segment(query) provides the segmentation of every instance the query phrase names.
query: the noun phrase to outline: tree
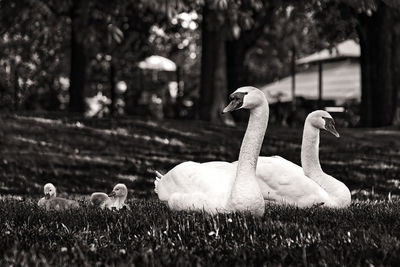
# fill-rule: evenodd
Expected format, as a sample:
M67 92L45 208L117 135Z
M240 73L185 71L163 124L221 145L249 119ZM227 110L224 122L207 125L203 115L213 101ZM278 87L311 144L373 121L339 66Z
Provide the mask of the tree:
M69 110L73 112L82 113L86 110L84 98L85 92L87 61L88 61L85 44L85 31L87 27L89 19L90 2L87 0L73 0L71 5L69 8L68 13L70 20L70 72L69 79L70 77L69 97Z
M54 19L51 15L47 8L37 4L36 1L22 0L17 2L3 1L0 2L0 23L3 30L0 34L0 62L5 68L5 74L1 78L7 80L8 86L5 86L5 96L6 100L8 88L14 88L14 105L17 109L22 106L29 109L35 108L38 102L44 103L43 108L51 110L58 109L58 102L56 90L59 76L64 76L68 71L61 62L64 62L65 57L63 44L64 40L64 35L61 29L64 21Z
M85 97L91 94L91 90L98 77L110 77L110 88L115 87L116 79L123 77L129 79L136 64L140 60L151 51L148 39L150 27L164 16L164 13L152 9L147 5L148 1L108 1L76 0L59 2L52 0L22 0L17 2L7 1L0 1L0 22L1 26L0 37L0 58L1 64L7 64L7 80L2 82L3 88L17 88L13 94L19 98L19 102L28 99L31 104L41 102L37 96L43 92L43 88L57 98L61 92L57 92L60 87L60 78L69 77L69 84L68 95L70 111L81 113L85 110ZM106 65L109 75L105 73L98 75L93 69L97 65ZM2 93L5 100L10 89ZM56 105L50 109L58 109ZM116 92L112 89L111 96Z
M363 126L374 127L392 125L397 106L398 95L400 84L400 11L388 5L383 1L378 1L375 10L369 15L365 13L359 14L359 24L357 28L360 42L361 52L361 79L362 89L361 114L361 123Z
M400 2L392 0L365 0L361 1L347 0L327 0L325 1L317 1L320 7L318 20L325 28L334 29L331 22L345 19L354 23L348 23L349 28L354 27L356 30L360 44L361 52L360 62L361 66L361 83L362 87L361 108L361 126L376 127L385 126L393 124L394 116L396 112L400 79ZM332 21L332 14L338 15ZM336 9L339 12L331 12ZM326 11L327 6L329 11Z
M276 17L276 12L279 6L284 5L281 3L277 3L277 1L246 1L235 9L229 9L230 12L235 11L234 13L228 16L229 22L232 27L231 33L226 42L227 71L228 87L228 92L231 93L239 87L249 84L248 73L248 68L246 60L249 51L253 48L257 46L259 40L265 36L265 28L271 28Z
M200 119L210 121L218 121L218 115L222 110L221 105L223 105L227 90L226 87L226 72L225 49L225 29L224 20L221 14L206 1L202 11L203 19L201 27L202 37L201 77L200 92L199 104L198 105Z
M296 46L301 53L307 45L302 45L302 41L306 38L303 29L310 26L310 21L307 15L310 11L303 7L303 3L298 3L294 1L265 1L259 0L239 1L215 0L205 2L203 9L202 40L202 79L200 103L200 118L207 120L218 120L217 114L222 110L227 95L241 86L248 85L251 80L249 72L251 65L256 66L251 70L264 77L263 81L272 81L265 78L280 75L287 69L291 54ZM258 71L261 64L266 67L268 73ZM279 67L273 67L276 62ZM276 73L270 70L276 68ZM256 55L261 51L262 55ZM268 53L273 51L278 53Z
M108 74L108 81L109 95L111 99L110 112L114 113L116 106L116 84L117 80L122 78L128 80L132 83L132 73L140 59L152 52L150 46L148 39L151 26L164 19L165 15L160 9L160 4L152 1L132 1L128 0L122 1L95 1L87 0L83 1L75 0L69 8L71 15L76 14L74 26L72 17L71 20L71 31L79 27L79 34L75 37L71 33L71 79L70 94L71 98L70 107L70 111L75 111L82 112L82 100L85 94L82 92L85 88L85 78L88 71L92 75L96 75L90 69L96 62L101 61L102 65L107 66ZM73 58L74 50L76 55L81 55L77 58ZM72 98L74 93L76 97L74 102ZM73 87L72 78L76 81ZM75 66L78 62L81 66ZM93 82L97 82L91 76ZM72 48L75 44L75 50ZM96 59L100 56L100 60ZM104 82L100 79L100 83Z
M70 41L70 67L69 74L70 78L69 99L69 107L71 111L82 113L85 109L84 98L84 91L86 76L86 60L87 58L84 45L85 27L88 22L89 4L89 0L80 1L64 2L60 3L53 1L31 0L25 0L18 3L9 5L7 11L16 16L11 16L9 23L26 27L19 27L14 33L11 27L7 30L5 34L13 33L18 37L22 34L26 35L26 39L36 44L31 47L24 47L20 52L27 52L31 51L33 55L37 57L36 61L42 62L46 62L46 58L49 54L53 56L56 53L64 54L65 46L59 42ZM70 38L59 38L60 32L64 33L66 25L70 25L70 31L66 30ZM58 49L61 45L61 50L57 50L49 46L49 40L54 41ZM38 66L38 71L42 72L53 71L42 66ZM45 51L41 54L37 51ZM44 35L45 40L41 40Z
M246 84L244 65L246 53L250 47L252 47L262 32L265 24L268 20L268 16L275 7L267 1L243 1L215 0L213 1L206 1L203 7L202 35L201 85L200 92L199 111L200 119L204 120L219 121L222 119L219 115L223 109L228 93L233 91L237 88Z
M106 90L102 90L105 95L110 97L109 111L112 116L117 110L117 82L122 80L129 84L130 91L136 90L133 84L138 83L134 79L133 73L136 73L136 64L146 56L151 54L151 45L149 42L150 30L153 25L162 19L160 12L151 10L140 1L125 1L120 3L111 4L107 2L96 2L95 6L97 10L102 11L101 19L105 23L100 23L95 30L94 41L91 46L93 52L89 55L91 60L89 68L92 82L87 85L96 87L100 84ZM107 82L104 76L108 77Z

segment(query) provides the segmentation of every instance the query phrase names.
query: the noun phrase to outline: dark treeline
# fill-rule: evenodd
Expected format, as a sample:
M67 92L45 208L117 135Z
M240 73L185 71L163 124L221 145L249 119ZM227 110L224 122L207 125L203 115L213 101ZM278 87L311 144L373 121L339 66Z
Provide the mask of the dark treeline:
M8 110L23 110L66 111L91 115L122 114L155 115L161 113L163 117L178 118L186 117L212 121L221 121L220 113L228 94L240 86L249 84L256 85L274 81L289 74L292 60L347 39L353 39L360 43L361 53L362 100L360 107L360 123L364 126L383 126L393 124L398 110L400 66L400 17L399 4L394 0L309 0L305 1L275 0L222 0L174 1L141 0L105 1L83 0L58 1L52 0L24 0L18 1L0 0L0 108ZM171 59L177 64L177 70L172 72L161 72L139 69L138 63L151 55L160 55ZM172 91L169 80L179 80ZM90 103L100 103L100 107L93 111Z

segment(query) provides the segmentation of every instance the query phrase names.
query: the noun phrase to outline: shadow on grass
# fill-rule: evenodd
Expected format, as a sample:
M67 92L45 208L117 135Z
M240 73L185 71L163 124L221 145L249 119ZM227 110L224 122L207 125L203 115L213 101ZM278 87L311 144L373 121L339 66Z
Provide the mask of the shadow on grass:
M244 125L235 128L206 123L190 121L148 121L135 118L101 119L86 119L48 115L37 117L25 115L0 115L0 148L0 192L4 194L37 195L42 194L42 185L50 181L63 193L87 195L94 191L110 191L113 185L119 182L126 183L130 191L130 195L139 198L153 197L153 169L165 172L180 162L191 160L201 162L216 160L233 161L237 159L241 140L244 132ZM356 199L396 199L400 193L400 140L398 131L386 129L338 129L343 138L337 139L325 133L321 133L320 159L324 170L348 185ZM267 131L261 155L279 155L299 164L302 129L295 129L270 126Z

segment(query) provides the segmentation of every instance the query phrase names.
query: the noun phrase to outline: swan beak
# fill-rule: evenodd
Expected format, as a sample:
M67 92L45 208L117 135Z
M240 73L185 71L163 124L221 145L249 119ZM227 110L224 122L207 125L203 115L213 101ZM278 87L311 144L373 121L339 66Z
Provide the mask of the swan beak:
M107 196L111 197L115 197L116 195L115 191L113 191Z
M337 131L335 127L335 124L333 119L328 118L324 118L326 123L325 125L325 129L332 134L338 138L340 137L340 135Z
M239 109L242 107L245 95L247 95L247 92L233 92L229 97L231 101L223 110L222 112L223 114L234 110Z
M243 102L241 100L236 99L232 100L223 110L222 113L224 114L240 108L242 106Z
M50 194L46 193L45 195L45 199L50 199Z

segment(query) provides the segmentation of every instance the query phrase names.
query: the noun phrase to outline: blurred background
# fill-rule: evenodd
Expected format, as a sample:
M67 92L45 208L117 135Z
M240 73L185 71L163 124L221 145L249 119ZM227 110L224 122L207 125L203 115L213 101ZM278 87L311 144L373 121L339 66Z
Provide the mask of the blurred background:
M304 1L266 0L131 0L109 1L79 0L58 1L52 0L0 0L0 108L2 112L57 112L79 114L90 117L134 115L157 119L196 119L230 124L245 119L245 115L237 113L234 118L219 115L231 92L242 85L254 85L263 90L271 103L271 123L286 125L302 124L306 113L317 108L324 108L333 113L342 126L363 126L374 127L398 124L400 120L398 88L400 84L400 5L396 0L309 0Z
M355 199L400 196L400 131L400 0L121 0L117 1L101 0L0 0L0 194L42 195L44 183L53 182L61 193L86 195L99 190L107 192L118 182L125 183L135 197L155 197L153 190L154 169L164 173L181 162L190 160L201 162L217 160L236 161L248 115L244 110L221 116L221 111L227 103L229 94L241 86L252 85L261 89L269 100L271 111L269 125L261 155L280 155L300 165L301 136L304 119L314 109L326 109L333 115L342 138L338 139L325 133L321 135L320 156L324 170L348 185Z

